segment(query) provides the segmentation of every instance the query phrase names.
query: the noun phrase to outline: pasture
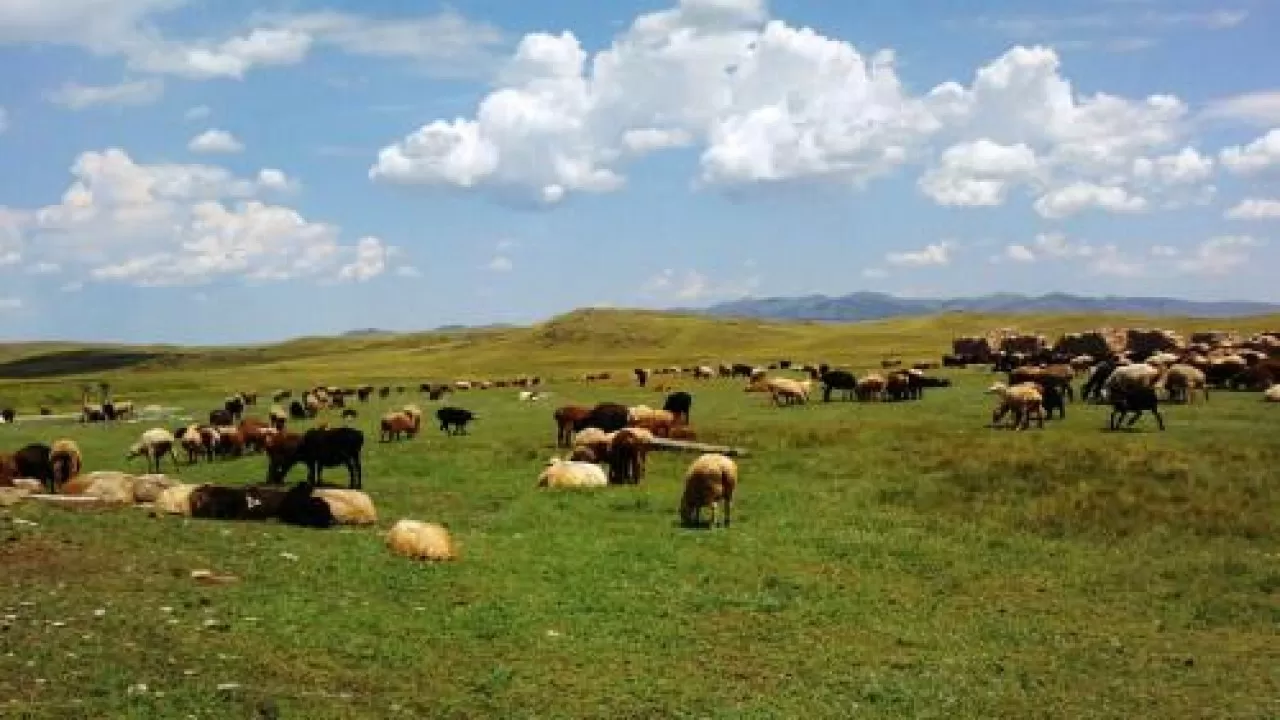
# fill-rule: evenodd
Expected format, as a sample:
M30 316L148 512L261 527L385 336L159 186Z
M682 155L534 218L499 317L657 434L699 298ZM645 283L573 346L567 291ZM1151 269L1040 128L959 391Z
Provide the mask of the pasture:
M104 373L122 397L185 407L200 418L229 391L364 380L402 382L410 391L357 406L366 436L365 487L379 508L378 529L305 530L281 525L148 517L146 510L70 510L25 503L0 512L0 716L31 717L1061 717L1276 717L1280 712L1280 565L1277 410L1253 393L1216 392L1207 404L1166 406L1167 432L1144 419L1133 432L1104 433L1108 408L1075 404L1044 429L1017 433L986 428L994 399L981 393L994 378L984 367L938 373L956 381L914 403L821 403L776 409L738 380L675 381L696 396L691 419L701 441L747 447L731 529L689 530L676 525L682 473L694 455L655 452L640 486L539 493L533 483L554 448L553 407L568 401L661 404L661 394L633 387L627 376L632 365L710 357L831 359L865 368L886 351L936 359L954 328L942 320L827 327L785 326L775 348L755 325L629 317L621 330L588 316L531 330L407 341L361 340L365 348L288 356L278 348L204 353ZM515 389L459 393L444 400L478 413L468 436L446 437L432 423L435 406L413 390L420 379L483 371L539 372L552 379L543 403L518 403ZM5 450L66 435L80 442L88 469L126 469L124 450L148 423L101 426L33 422L0 427ZM400 517L446 523L462 549L459 561L429 566L391 556L381 534ZM264 479L264 457L181 466L183 480L244 484ZM380 445L375 424L381 410L413 401L428 413L418 439ZM77 394L87 375L7 383L7 396L30 403ZM239 582L212 587L190 580L197 567L235 574ZM566 379L578 368L613 370L613 382L591 385Z

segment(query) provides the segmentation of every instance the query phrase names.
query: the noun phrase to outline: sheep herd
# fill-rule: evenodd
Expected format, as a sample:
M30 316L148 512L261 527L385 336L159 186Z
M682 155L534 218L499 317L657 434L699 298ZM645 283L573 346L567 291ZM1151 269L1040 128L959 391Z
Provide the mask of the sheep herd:
M248 415L259 401L257 392L236 392L208 413L208 422L145 429L125 451L125 460L143 459L147 473L137 476L114 471L85 472L77 442L65 438L0 454L0 486L19 487L34 495L87 497L151 505L155 514L238 520L274 520L305 527L376 524L377 512L363 482L364 432L345 423L359 415L353 404L406 392L405 385L362 385L354 387L315 386L301 391L275 390L264 418ZM1207 353L1196 347L1179 351L1125 352L1096 357L1048 352L998 352L989 359L992 371L1007 374L985 390L996 398L990 426L1023 429L1065 419L1068 403L1078 400L1107 403L1111 408L1108 429L1130 426L1149 412L1160 430L1166 427L1159 403L1209 401L1210 389L1262 388L1264 400L1280 403L1280 360L1258 352ZM546 490L640 484L646 475L648 455L655 450L695 450L700 453L686 469L677 515L683 525L698 526L709 509L709 525L729 527L740 474L734 449L700 445L691 423L694 394L678 389L666 394L661 407L605 402L588 405L564 404L552 409L556 446L564 450L541 467L534 487ZM927 373L937 367L964 365L948 354L941 363L920 362L904 368L898 359L885 359L879 369L858 375L846 367L778 361L765 366L742 363L633 369L636 385L667 393L670 376L688 375L692 380L743 379L745 392L765 394L777 408L808 405L820 389L822 401L903 402L923 400L926 389L951 387L952 380ZM180 452L187 465L259 455L265 458L264 482L249 486L192 485L169 480L161 470L181 468ZM387 547L406 557L447 560L457 553L443 526L403 519L386 534ZM437 401L448 393L504 387L520 388L517 398L522 404L546 399L540 377L522 376L506 380L459 380L445 384L421 383L417 390ZM383 413L377 421L380 443L395 443L419 437L424 410L411 402ZM85 396L80 422L98 423L138 417L132 402L106 399L93 404ZM442 434L462 435L479 416L465 408L443 404L435 413ZM332 428L326 420L298 432L290 424L315 420L325 410L340 411L343 424ZM348 488L326 486L321 475L329 467L346 470ZM615 372L591 372L580 379L593 383L611 380ZM298 464L306 468L306 479L288 486L286 479Z

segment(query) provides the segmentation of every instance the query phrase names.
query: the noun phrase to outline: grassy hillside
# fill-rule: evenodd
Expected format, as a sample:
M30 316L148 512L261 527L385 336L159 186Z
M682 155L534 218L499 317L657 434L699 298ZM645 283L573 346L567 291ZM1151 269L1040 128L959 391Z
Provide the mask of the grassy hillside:
M1206 329L1232 329L1247 332L1280 329L1280 315L1224 320L1081 315L1049 316L999 316L958 314L846 324L790 323L728 319L627 310L590 309L577 311L531 327L462 332L304 339L250 348L177 348L169 346L79 348L73 345L10 345L0 352L0 401L26 406L43 403L64 407L78 403L81 384L109 380L118 391L143 400L160 400L167 393L217 385L225 389L291 387L310 383L411 382L467 376L502 376L526 372L551 377L574 376L584 371L609 369L623 373L638 365L739 360L757 362L784 357L815 359L869 368L889 354L911 359L938 358L953 337L1007 326L1054 335L1107 325L1118 327L1165 327L1186 333Z

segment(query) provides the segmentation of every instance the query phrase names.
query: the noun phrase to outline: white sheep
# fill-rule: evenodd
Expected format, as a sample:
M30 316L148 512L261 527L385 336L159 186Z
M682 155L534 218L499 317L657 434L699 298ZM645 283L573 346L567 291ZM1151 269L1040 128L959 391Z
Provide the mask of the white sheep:
M376 509L369 495L361 491L342 488L317 488L312 493L314 497L321 498L329 507L336 523L342 525L372 525L377 523L377 514Z
M537 488L605 487L609 483L605 472L599 465L589 462L563 460L557 457L552 457L538 478Z
M176 484L165 488L159 492L153 503L153 512L157 515L166 514L191 517L191 506L190 497L193 491L199 486L195 484Z
M679 512L682 523L688 526L700 523L702 507L710 506L710 526L714 527L717 514L717 504L723 504L723 527L730 527L732 499L738 483L738 467L732 459L724 455L713 453L708 453L700 456L691 463L685 475L685 486L680 503Z
M455 559L457 554L448 530L441 525L406 519L401 519L390 529L385 537L386 544L393 553L414 559L445 561Z
M1011 387L998 382L987 389L986 393L1000 396L1001 401L993 413L991 425L996 426L1006 413L1013 412L1012 427L1021 430L1028 428L1031 418L1037 419L1039 428L1044 428L1043 396L1038 385L1031 382L1017 384Z
M1280 403L1280 384L1275 384L1266 389L1263 394L1263 398L1264 402Z
M175 471L178 467L178 461L174 450L175 440L172 434L166 428L152 428L142 433L140 441L131 446L126 456L126 460L141 456L146 456L149 471L153 466L156 473L160 473L160 461L166 455L170 456L173 462Z

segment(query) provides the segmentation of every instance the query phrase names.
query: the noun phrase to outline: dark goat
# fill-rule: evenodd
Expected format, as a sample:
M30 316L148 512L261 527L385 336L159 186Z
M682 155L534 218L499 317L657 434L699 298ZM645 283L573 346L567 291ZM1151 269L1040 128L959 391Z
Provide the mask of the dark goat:
M52 453L50 446L40 443L34 443L23 447L13 454L13 460L17 472L16 477L37 479L42 481L50 493L54 491L55 474L51 457Z
M302 462L308 469L308 482L314 485L320 482L323 468L345 466L349 473L349 488L354 489L362 488L362 473L361 456L365 435L359 430L347 427L334 428L313 428L306 431L298 441L292 453L287 453L290 442L286 441L268 449L272 456L272 466L269 470L271 482L280 483L296 463ZM282 457L277 461L276 449Z
M823 402L830 402L834 390L841 390L845 400L852 400L858 384L856 378L851 372L844 370L821 370L820 379L823 386Z
M593 408L583 417L574 422L574 432L590 427L595 427L607 433L614 432L628 425L629 417L629 410L627 406L615 403L600 403Z
M678 422L686 425L690 423L690 415L693 398L690 393L682 391L678 391L669 394L666 398L662 409L672 413L676 420Z
M461 408L450 406L438 408L436 415L440 423L440 429L448 433L453 428L452 434L464 434L466 430L466 425L477 417L471 411Z
M1133 413L1126 426L1132 427L1141 416L1144 411L1150 411L1156 419L1159 430L1165 430L1164 422L1158 408L1158 400L1156 391L1153 387L1143 386L1114 386L1111 390L1111 401L1113 409L1110 417L1109 430L1119 430L1127 413Z

